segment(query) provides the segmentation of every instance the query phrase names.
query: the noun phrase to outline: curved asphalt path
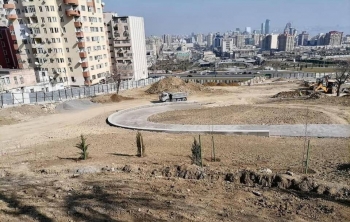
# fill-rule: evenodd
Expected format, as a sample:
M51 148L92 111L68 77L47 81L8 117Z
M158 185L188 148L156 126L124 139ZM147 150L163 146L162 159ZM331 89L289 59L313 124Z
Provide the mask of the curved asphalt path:
M237 134L241 135L244 134L262 136L276 136L299 137L305 136L305 125L301 124L293 125L191 125L169 124L156 123L148 121L148 117L162 112L178 110L201 108L201 105L197 103L183 102L178 102L176 103L165 103L139 107L120 111L109 116L107 121L110 125L130 129L161 132L176 133L207 133L232 134ZM308 124L307 136L311 137L350 137L350 125L330 124Z

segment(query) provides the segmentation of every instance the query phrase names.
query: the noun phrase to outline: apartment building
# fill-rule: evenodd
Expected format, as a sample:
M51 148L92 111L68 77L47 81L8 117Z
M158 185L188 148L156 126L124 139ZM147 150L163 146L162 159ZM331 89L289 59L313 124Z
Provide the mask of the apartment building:
M271 34L266 36L265 36L263 40L262 41L262 49L265 50L270 50L277 49L278 47L278 35L276 34Z
M37 0L23 0L21 1L9 0L2 5L6 12L7 24L10 30L11 38L16 46L16 57L18 61L18 67L23 69L34 68L36 72L50 77L51 81L58 83L64 83L65 86L70 86L89 85L98 83L103 80L110 70L107 52L106 37L102 11L104 4L99 0L57 0L53 1Z
M121 75L121 79L129 79L138 80L148 78L148 72L146 50L146 45L144 24L144 20L142 17L126 16L111 16L105 16L105 23L107 24L108 32L108 39L112 40L109 45L112 61L112 69L116 72Z
M18 49L18 45L13 43L15 42L11 39L11 34L9 28L0 26L0 67L3 68L12 68L10 69L18 68L18 62L16 56L16 50L14 49Z
M342 42L343 32L333 31L329 31L331 32L326 33L324 40L324 45L329 45L333 46L337 45L341 45Z
M284 34L280 34L278 37L278 50L280 51L284 51L289 52L293 50L294 48L294 36L286 33Z
M309 34L305 31L302 32L302 33L298 35L298 45L301 46L307 46L309 38Z
M4 1L5 0L0 0L0 27L3 26L7 26L6 11L4 7L2 6L6 3L4 2L8 2L6 0Z

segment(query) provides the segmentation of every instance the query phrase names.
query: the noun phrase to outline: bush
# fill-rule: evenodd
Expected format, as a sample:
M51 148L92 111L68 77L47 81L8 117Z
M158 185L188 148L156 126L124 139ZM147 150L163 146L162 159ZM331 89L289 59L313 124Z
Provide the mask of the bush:
M90 145L91 144L86 144L86 138L82 135L80 136L81 140L75 147L81 150L80 157L80 159L85 160L88 158L88 151L87 153L88 148Z
M142 157L146 156L145 155L145 146L143 142L143 138L141 133L139 132L137 132L136 136L137 152L137 156Z
M194 140L194 141L192 145L192 164L199 165L197 166L202 166L202 161L201 146L200 142L198 143L195 137Z

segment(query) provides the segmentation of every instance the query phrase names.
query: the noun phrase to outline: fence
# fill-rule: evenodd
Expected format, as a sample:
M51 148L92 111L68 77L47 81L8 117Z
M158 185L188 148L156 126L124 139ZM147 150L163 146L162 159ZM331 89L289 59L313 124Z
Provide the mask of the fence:
M311 78L321 78L328 75L335 75L335 73L274 73L274 71L272 71L271 76L271 78L294 78L298 79Z
M21 93L6 93L0 94L0 103L1 107L25 104L46 103L51 103L69 100L90 97L103 94L113 93L117 91L117 83L112 83L110 84L102 84L91 86L79 87L75 87L49 92L45 92ZM121 81L119 89L121 91L129 89L137 88L149 85L154 83L160 80L165 77L158 78L153 78L136 81Z

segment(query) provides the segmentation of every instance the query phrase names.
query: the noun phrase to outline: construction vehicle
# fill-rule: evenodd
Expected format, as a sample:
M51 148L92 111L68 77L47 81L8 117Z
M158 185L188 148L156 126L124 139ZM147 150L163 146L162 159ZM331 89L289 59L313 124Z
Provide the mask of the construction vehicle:
M159 101L161 102L165 102L182 101L187 101L187 93L179 92L172 93L170 92L162 92L159 97Z
M317 79L317 82L313 85L314 91L322 90L326 93L333 94L331 93L336 93L337 84L336 80L330 79L329 76L325 76L324 78Z

